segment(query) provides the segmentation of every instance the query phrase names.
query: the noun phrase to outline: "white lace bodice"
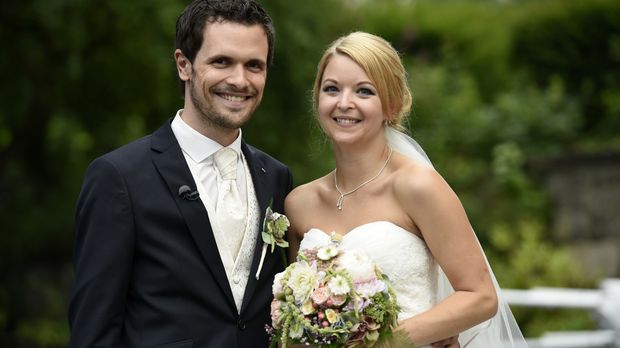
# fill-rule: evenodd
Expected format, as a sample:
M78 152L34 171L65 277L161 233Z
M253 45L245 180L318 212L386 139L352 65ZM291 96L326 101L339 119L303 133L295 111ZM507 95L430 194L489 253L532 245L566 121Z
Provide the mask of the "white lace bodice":
M436 304L438 266L424 241L413 233L388 221L376 221L359 226L345 234L342 241L342 246L349 250L358 250L366 253L389 278L395 291L398 303L401 309L398 320L402 320L427 310ZM312 248L330 243L330 236L325 232L313 228L306 233L300 245L300 250Z

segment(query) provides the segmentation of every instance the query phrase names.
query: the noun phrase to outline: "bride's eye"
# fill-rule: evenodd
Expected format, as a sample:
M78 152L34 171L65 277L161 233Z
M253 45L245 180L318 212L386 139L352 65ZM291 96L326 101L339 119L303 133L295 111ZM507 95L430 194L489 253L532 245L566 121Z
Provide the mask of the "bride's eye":
M334 93L339 91L337 87L332 85L328 85L323 87L322 91L326 93Z
M363 87L361 88L359 88L357 92L358 93L365 96L371 96L375 95L375 92L369 88Z

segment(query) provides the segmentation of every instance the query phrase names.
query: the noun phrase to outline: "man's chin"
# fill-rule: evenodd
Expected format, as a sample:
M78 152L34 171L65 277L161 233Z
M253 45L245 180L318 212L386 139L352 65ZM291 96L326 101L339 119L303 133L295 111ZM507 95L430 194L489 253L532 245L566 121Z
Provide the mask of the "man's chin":
M242 117L242 118L229 115L226 116L228 117L220 118L216 123L223 128L234 130L238 129L242 127L248 123L250 119L250 115L246 116Z
M244 109L234 112L229 111L221 114L223 116L222 119L224 122L228 124L228 128L232 128L236 129L241 127L248 123L250 120L255 109L250 110Z

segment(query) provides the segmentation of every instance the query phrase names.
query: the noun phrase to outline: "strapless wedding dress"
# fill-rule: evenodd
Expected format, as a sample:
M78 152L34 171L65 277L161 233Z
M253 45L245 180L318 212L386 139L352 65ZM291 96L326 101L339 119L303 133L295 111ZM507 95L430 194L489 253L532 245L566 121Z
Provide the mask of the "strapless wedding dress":
M345 248L357 249L367 254L390 279L397 297L397 301L402 309L398 319L403 320L429 309L454 291L445 274L436 263L425 242L414 234L388 221L376 221L359 226L351 230L343 237L342 244ZM485 257L498 299L498 311L494 317L459 334L459 340L462 348L527 348L528 345L523 336L488 262ZM390 127L385 127L386 137L391 148L420 164L433 168L431 162L419 144L409 136ZM328 243L330 239L329 232L316 229L311 229L305 234L299 249L313 248Z
M340 245L346 250L357 250L367 254L390 280L396 294L397 302L401 310L398 317L399 321L403 320L429 309L437 303L437 285L438 267L426 244L421 238L399 226L387 221L377 221L358 226L344 235ZM326 232L313 228L306 233L300 244L300 250L310 249L329 244L330 240L330 232Z
M356 227L343 236L341 244L344 249L357 250L366 253L389 278L395 292L398 304L401 310L397 320L401 321L431 308L448 294L447 290L452 291L447 279L437 264L424 241L413 233L393 223L386 221L376 221ZM460 334L459 341L462 348L527 348L527 344L522 335L506 303L501 298L499 287L494 280L498 298L502 303L496 316ZM314 228L307 231L300 244L300 250L315 248L329 244L331 239L329 232ZM426 348L431 346L419 347Z

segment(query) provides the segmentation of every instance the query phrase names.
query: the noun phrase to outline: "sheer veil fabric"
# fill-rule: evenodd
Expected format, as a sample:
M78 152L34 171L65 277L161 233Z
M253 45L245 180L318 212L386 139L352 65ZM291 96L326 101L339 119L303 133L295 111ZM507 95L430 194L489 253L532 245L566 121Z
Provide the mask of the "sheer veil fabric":
M488 348L492 347L505 348L527 348L528 346L504 297L497 281L485 255L485 260L489 269L497 295L498 301L498 311L495 316L488 320L463 332L459 336L459 341L462 348ZM432 164L425 152L417 142L409 136L390 127L386 127L386 135L388 143L394 150L419 163L432 167ZM438 279L438 291L437 298L439 302L454 292L444 272L438 267L439 272Z

